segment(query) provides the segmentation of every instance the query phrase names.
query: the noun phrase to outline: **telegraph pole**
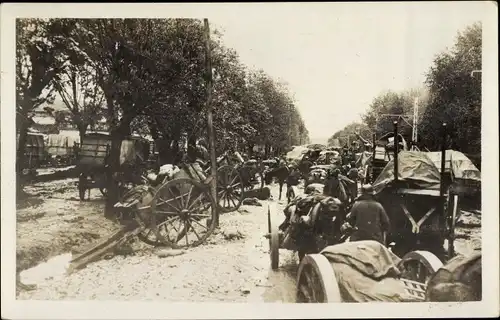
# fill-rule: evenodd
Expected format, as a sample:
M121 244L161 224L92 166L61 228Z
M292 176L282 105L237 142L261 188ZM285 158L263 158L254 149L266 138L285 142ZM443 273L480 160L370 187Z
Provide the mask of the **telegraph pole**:
M211 59L210 36L210 31L208 19L204 18L205 49L206 79L207 101L206 99L207 115L207 121L209 137L210 156L211 168L211 174L212 178L211 183L211 190L212 196L217 204L218 203L217 192L216 180L217 174L216 162L215 143L215 136L213 126L213 120L212 97L212 72ZM215 207L216 213L216 227L220 226L219 225L219 210Z
M412 150L414 151L418 148L416 146L418 135L418 97L416 97L415 100L414 104L413 117L412 136L412 140L413 142L412 146Z

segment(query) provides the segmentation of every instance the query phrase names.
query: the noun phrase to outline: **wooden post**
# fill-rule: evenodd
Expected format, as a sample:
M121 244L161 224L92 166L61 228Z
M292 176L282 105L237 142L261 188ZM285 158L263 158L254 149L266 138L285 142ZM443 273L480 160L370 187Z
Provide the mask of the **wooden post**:
M372 162L374 158L375 160L375 156L376 152L375 150L376 144L375 146L376 142L376 134L374 133L373 132L372 137Z
M443 197L445 192L444 187L445 189L444 180L445 169L446 153L446 144L447 128L447 124L443 122L442 127L442 139L441 152L441 156L440 181L440 196Z
M217 172L216 158L215 147L215 137L213 125L212 102L211 104L212 96L212 72L211 59L210 36L210 31L208 19L204 18L204 22L205 44L206 82L207 98L206 104L207 108L207 121L209 137L210 156L211 168L211 175L213 178L211 181L211 190L212 196L217 204L218 202L216 188L217 178L216 180ZM217 212L216 217L216 227L220 226L219 225L219 212L216 207Z
M398 182L398 154L399 150L398 127L398 122L396 121L393 122L394 126L394 178L395 182Z

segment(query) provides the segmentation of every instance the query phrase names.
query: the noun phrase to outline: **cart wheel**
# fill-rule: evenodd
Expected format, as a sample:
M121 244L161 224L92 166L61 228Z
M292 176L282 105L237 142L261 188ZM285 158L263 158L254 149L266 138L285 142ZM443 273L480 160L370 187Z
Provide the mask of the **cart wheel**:
M232 212L236 210L240 207L243 200L243 196L244 188L242 178L239 172L233 167L228 165L227 165L225 165L220 167L217 171L217 189L218 205L220 212L225 213Z
M162 244L175 249L198 246L206 240L212 233L215 228L216 218L216 204L205 185L192 179L181 178L172 180L160 186L157 191L151 203L152 219L150 227L151 232L155 235L157 241L150 240L155 243L159 240ZM149 237L143 233L144 239Z
M428 251L413 251L406 254L402 259L397 268L401 271L403 278L410 280L416 281L422 283L427 283L433 274L444 265L435 255Z
M330 263L326 257L321 254L309 254L303 258L299 266L297 280L296 299L298 303L337 303L342 302L340 291L334 271Z
M275 221L276 215L276 211L274 206L271 203L268 207L268 227L270 235L269 240L269 251L271 263L271 270L275 270L279 268L279 254L280 240L278 226Z

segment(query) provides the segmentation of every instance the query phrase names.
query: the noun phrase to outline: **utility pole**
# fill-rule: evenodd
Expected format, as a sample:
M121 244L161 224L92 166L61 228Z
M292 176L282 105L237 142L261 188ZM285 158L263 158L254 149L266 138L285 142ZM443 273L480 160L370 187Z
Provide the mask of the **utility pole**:
M217 179L216 157L215 148L215 137L213 125L212 92L212 72L211 59L210 36L210 31L208 19L204 18L205 47L206 81L207 98L206 102L207 112L207 121L209 137L210 156L211 168L211 174L212 178L211 183L211 190L212 196L217 204L218 203L217 192L217 185L216 187ZM213 208L217 211L216 218L216 227L220 226L219 225L219 212L218 208Z
M411 150L413 151L417 150L417 146L416 146L418 135L418 97L416 97L415 100L414 104L413 117L412 136L412 146Z

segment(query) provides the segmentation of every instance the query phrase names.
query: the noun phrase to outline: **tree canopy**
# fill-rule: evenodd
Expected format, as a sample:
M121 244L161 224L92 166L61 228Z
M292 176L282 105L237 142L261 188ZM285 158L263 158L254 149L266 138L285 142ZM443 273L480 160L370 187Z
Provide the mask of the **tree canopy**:
M369 128L376 136L380 136L393 130L393 121L398 120L400 131L407 140L412 140L414 101L417 97L419 105L417 120L418 128L418 138L417 145L423 146L430 150L440 149L441 141L440 129L443 122L447 123L449 139L447 147L469 154L478 154L481 150L481 78L480 74L481 66L482 34L481 23L476 23L459 32L454 46L452 50L439 53L434 60L426 76L425 87L402 92L386 91L375 97L362 118L362 123L352 123L332 135L330 141L342 136L350 135L354 131ZM365 139L370 137L360 133ZM389 114L402 116L387 116Z

